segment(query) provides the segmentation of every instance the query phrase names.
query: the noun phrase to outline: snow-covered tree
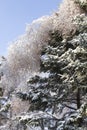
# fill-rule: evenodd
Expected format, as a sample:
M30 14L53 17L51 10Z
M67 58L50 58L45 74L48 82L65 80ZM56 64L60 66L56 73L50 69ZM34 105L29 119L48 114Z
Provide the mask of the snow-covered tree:
M87 125L87 73L87 37L87 33L86 35L87 29L83 26L85 26L86 19L85 15L82 15L77 17L74 20L74 24L78 24L79 24L79 25L81 29L77 30L80 31L69 40L63 39L62 38L57 31L55 32L50 32L50 40L48 41L48 45L43 48L41 52L41 65L40 73L35 75L31 78L27 82L29 89L30 90L25 93L21 92L17 92L17 96L23 100L29 100L30 102L29 112L31 112L31 118L24 118L23 120L21 116L20 122L24 122L31 127L36 130L36 128L43 130L45 129L50 130L52 129L57 130L67 130L71 129L73 130L78 129L78 130L82 129L86 129ZM80 23L81 19L83 21ZM79 23L78 22L80 19Z
M0 85L0 129L3 130L47 130L76 130L74 129L81 130L87 130L87 18L86 14L87 10L86 11L87 4L86 0L64 0L64 1L60 8L58 12L54 13L50 16L42 17L34 21L27 26L26 33L22 36L9 47L8 55L5 61L0 64L0 72L1 76Z

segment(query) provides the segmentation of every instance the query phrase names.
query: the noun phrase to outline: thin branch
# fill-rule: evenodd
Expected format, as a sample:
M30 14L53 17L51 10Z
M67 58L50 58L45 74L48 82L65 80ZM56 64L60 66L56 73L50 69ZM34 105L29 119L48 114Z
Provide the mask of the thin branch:
M78 110L76 108L66 105L67 104L61 104L64 105L66 107L71 108L69 109Z

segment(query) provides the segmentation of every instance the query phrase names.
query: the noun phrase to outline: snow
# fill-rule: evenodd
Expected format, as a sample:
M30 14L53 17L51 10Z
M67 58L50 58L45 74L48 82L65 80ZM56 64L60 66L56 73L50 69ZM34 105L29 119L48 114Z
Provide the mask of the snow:
M49 72L42 72L38 75L42 78L48 78L50 74Z

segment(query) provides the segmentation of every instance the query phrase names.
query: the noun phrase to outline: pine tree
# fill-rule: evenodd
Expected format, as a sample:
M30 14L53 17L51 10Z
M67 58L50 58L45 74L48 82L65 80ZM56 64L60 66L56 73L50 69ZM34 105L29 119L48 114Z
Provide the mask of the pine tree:
M87 36L86 31L87 31L82 24L82 30L80 29L78 30L73 38L71 37L68 39L62 39L62 37L58 32L58 31L53 32L49 32L50 38L50 39L47 46L43 47L41 55L41 66L40 73L31 78L27 83L29 88L29 92L27 93L17 93L18 96L24 100L29 100L31 104L30 109L29 107L29 112L31 112L32 117L28 119L27 122L28 124L30 121L30 126L34 127L36 129L37 128L42 130L46 129L53 130L66 130L73 129L71 130L79 129L77 130L84 129L87 127L86 123L87 123L87 93L87 42L86 38ZM80 16L75 19L78 24L78 20L83 18L84 20L84 16ZM21 117L21 121L26 121L24 120L23 120ZM81 24L80 27L81 29Z
M5 86L6 91L8 87L10 94L5 98L2 87L0 90L0 125L0 129L3 130L7 129L8 130L50 130L87 130L87 29L86 4L82 1L76 0L78 7L75 5L74 0L68 1L70 0L65 0L64 4L63 4L62 8L56 16L54 14L50 17L48 17L46 22L43 19L42 25L39 31L32 32L32 39L35 42L28 42L27 35L28 37L29 33L22 37L11 49L10 56L7 61L13 64L6 64L3 66L8 65L4 72L7 72L7 78L4 74L4 80L0 80L6 84L0 84L1 85ZM71 13L74 17L78 11L79 15L74 18L70 17L67 21L67 19ZM13 109L15 109L16 113L12 115ZM84 11L82 11L79 5L83 5L82 7ZM64 15L60 12L65 9ZM21 45L24 45L22 50L20 49ZM84 15L80 15L81 12L84 12ZM61 21L64 16L65 21ZM30 71L32 67L31 73L26 73ZM26 82L28 75L29 77L28 81ZM20 40L23 42L20 45ZM31 50L29 47L32 45ZM17 56L18 60L14 57ZM50 20L50 26L48 25ZM28 44L22 44L26 42ZM24 69L20 68L24 66ZM26 50L27 48L31 51ZM8 74L10 71L11 75ZM77 3L81 1L82 3ZM52 29L50 28L52 24ZM32 61L31 59L32 56ZM40 72L39 70L40 67ZM19 76L18 74L19 71ZM5 124L6 121L6 126Z

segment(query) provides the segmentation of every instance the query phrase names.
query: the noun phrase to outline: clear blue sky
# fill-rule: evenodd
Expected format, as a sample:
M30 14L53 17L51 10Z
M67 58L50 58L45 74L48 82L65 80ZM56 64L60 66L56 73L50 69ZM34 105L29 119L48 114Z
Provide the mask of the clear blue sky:
M30 23L35 19L40 17L44 15L48 15L52 13L52 11L55 11L58 7L59 3L63 0L0 0L0 55L6 55L7 51L7 49L9 42L13 41L13 40L17 39L17 37L25 32L26 24L26 23Z

